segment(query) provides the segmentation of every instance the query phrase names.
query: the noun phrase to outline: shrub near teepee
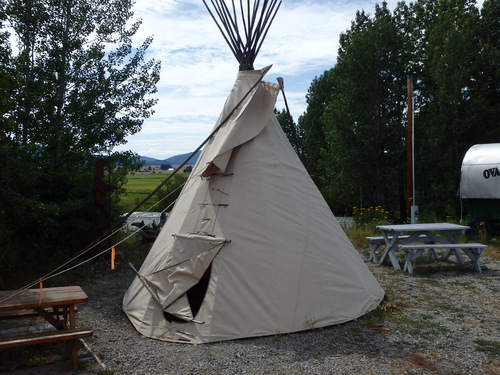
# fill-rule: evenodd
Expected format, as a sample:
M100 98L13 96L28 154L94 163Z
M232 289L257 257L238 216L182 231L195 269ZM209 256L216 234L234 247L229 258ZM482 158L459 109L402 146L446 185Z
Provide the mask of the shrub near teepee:
M382 224L388 222L389 212L385 210L380 206L364 208L359 208L355 206L353 209L353 220L356 225L360 225L373 223L378 224Z

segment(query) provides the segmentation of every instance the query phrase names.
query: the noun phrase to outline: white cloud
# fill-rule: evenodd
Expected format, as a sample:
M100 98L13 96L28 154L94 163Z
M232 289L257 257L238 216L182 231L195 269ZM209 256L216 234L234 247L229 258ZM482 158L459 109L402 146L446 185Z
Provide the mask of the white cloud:
M193 150L210 132L236 77L238 65L202 2L198 0L175 1L171 0L139 1L134 8L135 16L144 20L135 39L139 43L151 34L155 38L148 55L162 61L162 72L157 94L159 101L152 118L146 120L140 133L128 138L129 143L117 149L130 149L144 156L163 158ZM279 75L284 76L288 102L295 118L305 110L305 95L313 78L334 65L338 41L337 20L339 13L329 2L316 1L302 2L284 1L272 25L255 64L256 68L273 64L271 76L273 80ZM280 98L278 108L285 106Z
M208 136L231 88L237 73L238 65L216 26L200 0L138 0L134 8L136 18L141 18L143 23L134 40L139 44L148 36L153 35L155 39L149 51L149 55L162 62L162 71L157 94L159 101L153 117L146 120L140 133L128 138L128 144L119 147L120 150L131 150L141 155L163 159L177 154L191 152ZM287 99L293 116L296 120L306 109L305 96L313 79L335 65L340 34L348 29L357 11L363 9L368 13L373 13L375 5L382 1L370 0L339 1L327 0L284 0L270 29L255 63L256 69L273 64L268 80L274 80L278 76L284 76ZM388 7L393 10L398 0L388 0ZM277 108L281 109L284 105L280 97Z

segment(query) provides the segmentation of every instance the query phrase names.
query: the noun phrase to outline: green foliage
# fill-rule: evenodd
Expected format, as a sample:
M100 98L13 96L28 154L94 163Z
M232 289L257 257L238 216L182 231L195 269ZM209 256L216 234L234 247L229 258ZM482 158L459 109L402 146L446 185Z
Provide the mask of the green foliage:
M149 38L138 48L132 48L132 38L141 22L130 23L132 2L128 0L107 1L85 0L35 0L31 1L9 0L0 5L0 160L2 192L0 196L0 240L3 246L0 255L0 286L6 286L21 260L29 273L41 273L62 262L71 253L79 250L100 234L103 228L97 225L94 187L97 158L104 154L107 164L101 182L118 188L103 192L102 200L117 202L128 172L139 167L138 157L131 152L111 153L112 147L125 143L125 137L139 131L145 118L151 115L156 101L153 97L159 77L160 63L145 59L146 51L153 40ZM106 203L104 208L106 220L112 221L120 212L117 205ZM10 40L16 40L16 49L9 45ZM7 31L12 32L13 37L9 39Z
M181 192L183 187L189 176L189 174L185 173L183 174L177 174L164 185L156 194L159 203L157 211L170 211Z
M170 174L164 174L146 173L142 172L140 173L135 173L128 175L127 182L123 187L123 192L120 196L120 200L119 204L124 212L129 212L133 209L161 184ZM153 196L141 207L140 211L146 211L151 209L151 207L157 203L157 197ZM153 211L159 211L159 207L154 206Z
M330 103L334 85L333 78L333 70L326 71L318 78L314 79L306 95L307 107L306 111L303 115L299 117L297 133L301 141L301 160L316 184L323 193L327 193L323 189L327 187L332 176L329 176L324 165L324 154L328 147L326 140L324 125L324 113L328 104ZM328 203L332 201L327 199Z
M121 197L120 204L123 211L128 212L143 200L170 176L169 174L139 173L135 173L128 176L128 180L124 188L124 192ZM143 211L150 210L154 212L160 212L164 210L170 211L173 205L180 193L184 184L189 176L189 173L179 173L174 176L143 205L141 209Z
M420 92L416 104L418 111L415 130L417 139L423 139L417 151L417 178L421 198L421 211L436 212L439 216L450 215L456 216L457 210L456 192L460 175L461 161L468 148L475 143L486 143L498 141L500 137L497 125L483 116L490 114L491 99L485 90L480 87L486 83L482 71L498 63L491 61L480 61L479 56L482 56L481 45L477 42L482 38L480 28L481 20L478 12L470 1L443 1L427 3L419 2L416 6L423 12L434 16L424 21L426 29L425 46L419 53L421 60L426 59L426 69L422 71L417 87ZM448 210L450 206L455 207L453 211Z
M500 142L499 118L500 82L499 58L500 8L498 1L485 0L481 14L471 0L418 0L410 4L400 3L392 13L385 3L376 6L373 15L358 11L348 30L340 36L337 65L313 81L307 96L308 104L306 112L299 120L299 130L303 144L303 161L330 205L335 212L342 212L362 201L364 206L380 204L399 216L399 221L405 221L408 215L406 211L407 93L407 76L412 75L414 79L416 195L421 212L431 213L439 217L458 217L459 209L456 193L459 183L461 161L468 148L474 144Z
M366 237L373 236L380 236L380 230L376 229L375 225L363 225L359 226L355 225L353 226L344 228L345 232L354 246L358 249L365 249L367 252L367 257L369 253L369 250L367 246L367 242Z
M302 152L302 143L300 138L298 132L297 126L293 120L293 117L284 109L281 111L274 109L274 113L278 120L283 130L289 141L296 153L300 156Z
M375 206L377 207L373 207L363 208L353 207L353 219L356 225L362 225L367 224L374 223L378 225L387 223L389 219L389 212L385 210L380 206Z
M139 268L143 263L153 244L143 241L141 236L137 235L130 236L129 232L120 231L113 236L113 243L119 243L121 244L115 248L123 262L117 263L117 267L123 267L130 270L129 263L133 263L134 267Z
M484 352L485 353L493 358L499 358L500 356L500 342L496 341L492 341L480 339L474 341L477 346L476 351Z
M332 176L341 174L334 185L337 195L345 199L345 194L339 195L340 191L355 191L361 194L365 204L372 205L378 202L395 210L394 202L398 203L400 190L394 187L400 185L404 176L404 156L405 146L402 129L404 109L404 94L405 80L403 56L405 56L402 39L396 23L385 6L376 8L374 19L368 18L363 12L358 13L351 30L341 36L338 62L332 75L335 85L331 102L325 112L325 132L329 147L325 163Z

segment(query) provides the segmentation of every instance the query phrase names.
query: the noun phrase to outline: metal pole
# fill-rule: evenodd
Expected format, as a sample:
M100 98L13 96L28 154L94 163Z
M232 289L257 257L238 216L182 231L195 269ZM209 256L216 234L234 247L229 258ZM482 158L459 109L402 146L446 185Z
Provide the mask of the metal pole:
M284 82L282 77L278 77L277 80L279 84L280 89L282 93L287 113L287 114L289 125L291 129L295 145L295 150L298 156L301 157L300 148L298 140L298 138L295 126L290 112L285 94L284 87Z
M418 218L419 214L419 210L416 204L415 174L415 107L414 103L415 97L412 92L412 183L413 181L412 190L413 204L411 208L411 224L420 222Z
M412 99L411 97L412 105L412 157L412 201L414 207L416 204L415 183L415 131L415 127L414 106L414 96L412 92Z
M412 117L413 109L413 103L412 99L413 93L413 80L412 76L408 76L407 79L407 146L407 221L411 221L411 209L413 198L413 115Z

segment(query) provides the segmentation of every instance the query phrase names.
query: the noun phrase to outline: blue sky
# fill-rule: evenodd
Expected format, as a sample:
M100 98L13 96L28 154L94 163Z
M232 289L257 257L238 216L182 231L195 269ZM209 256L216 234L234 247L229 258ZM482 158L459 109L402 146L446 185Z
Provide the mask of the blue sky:
M195 150L209 134L220 112L237 74L238 64L229 49L201 0L137 0L134 8L135 18L141 18L144 22L135 37L136 44L140 45L147 36L154 35L154 41L149 51L149 55L162 62L162 69L157 96L159 100L153 116L144 122L141 132L127 138L128 142L114 150L131 150L141 155L161 159ZM258 69L272 64L273 68L264 79L274 82L280 76L284 78L286 95L290 109L295 120L306 110L305 97L313 79L335 65L340 33L345 32L349 27L358 9L373 14L375 5L382 1L362 0L347 1L319 0L283 0L279 11L270 29L254 65ZM387 0L388 5L391 10L396 6L398 0ZM282 109L284 104L280 95L277 108Z

